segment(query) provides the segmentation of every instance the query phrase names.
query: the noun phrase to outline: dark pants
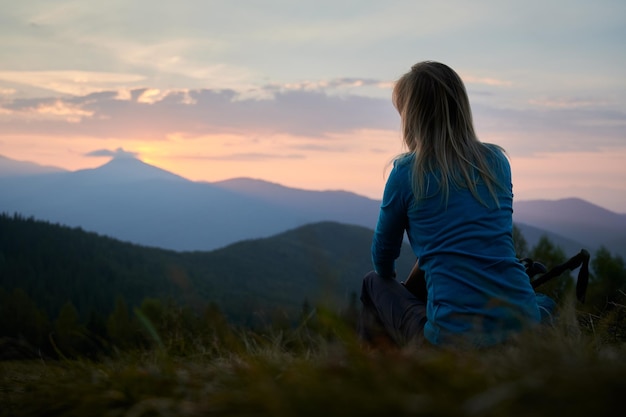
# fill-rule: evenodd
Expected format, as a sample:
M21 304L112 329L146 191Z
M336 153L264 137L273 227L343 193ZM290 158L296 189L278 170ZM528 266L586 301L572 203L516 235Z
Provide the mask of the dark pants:
M402 284L394 279L383 279L376 272L372 271L364 277L361 295L362 309L359 324L359 334L363 340L374 344L385 339L392 341L399 346L414 345L420 345L424 343L423 331L426 320L426 308L425 301L419 299L405 288Z

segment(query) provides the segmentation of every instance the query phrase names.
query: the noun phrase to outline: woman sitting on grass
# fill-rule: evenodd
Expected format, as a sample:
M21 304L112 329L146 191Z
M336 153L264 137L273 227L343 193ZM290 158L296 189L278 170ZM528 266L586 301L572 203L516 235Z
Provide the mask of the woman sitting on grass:
M393 103L401 117L402 133L408 152L396 158L386 184L372 246L373 271L364 278L361 298L363 305L360 332L364 340L373 341L382 334L401 346L410 343L422 344L424 339L435 345L489 346L502 342L512 335L541 320L540 303L550 309L554 306L551 299L537 297L522 266L516 257L512 236L512 190L510 166L502 148L479 141L474 130L468 97L461 78L448 66L435 62L422 62L417 64L397 82L393 91ZM423 295L413 293L396 280L395 261L399 255L405 231L419 263L426 289Z

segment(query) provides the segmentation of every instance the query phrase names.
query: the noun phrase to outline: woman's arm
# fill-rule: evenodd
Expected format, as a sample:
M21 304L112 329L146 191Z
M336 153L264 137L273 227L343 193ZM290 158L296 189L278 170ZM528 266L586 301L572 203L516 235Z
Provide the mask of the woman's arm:
M377 224L372 244L372 259L375 271L383 278L395 278L395 261L399 256L408 219L407 214L406 196L408 184L408 179L402 177L407 175L407 171L399 168L396 163L390 174L386 184Z

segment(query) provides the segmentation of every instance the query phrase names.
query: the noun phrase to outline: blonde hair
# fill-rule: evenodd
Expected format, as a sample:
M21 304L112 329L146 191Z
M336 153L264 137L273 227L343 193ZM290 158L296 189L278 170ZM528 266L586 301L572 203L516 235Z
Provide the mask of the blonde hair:
M495 145L486 146L478 140L474 130L469 100L463 83L457 73L449 67L437 62L425 61L416 64L396 82L392 97L393 103L401 117L402 135L410 153L415 153L413 172L413 191L417 200L424 198L427 190L427 174L432 173L438 175L439 189L442 193L443 200L447 204L451 184L456 187L469 189L472 195L484 205L488 205L481 198L477 190L477 184L481 179L498 206L496 188L502 187L488 162L489 154L503 149Z

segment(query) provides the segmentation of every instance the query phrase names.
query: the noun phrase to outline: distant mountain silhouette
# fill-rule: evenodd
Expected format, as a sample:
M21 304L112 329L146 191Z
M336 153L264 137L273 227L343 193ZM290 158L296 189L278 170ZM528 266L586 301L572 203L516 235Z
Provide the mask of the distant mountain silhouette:
M328 220L372 227L377 213L378 202L346 192L312 192L275 186L280 192L257 194L243 192L224 183L218 185L191 181L133 158L116 158L101 167L76 171L26 177L0 177L0 212L16 213L70 226L76 226L105 235L141 245L184 251L215 249L242 240L268 236L309 223ZM255 182L255 190L268 189L259 186L262 182Z
M36 175L40 174L58 172L62 172L66 170L60 168L51 166L46 166L34 163L33 162L21 161L16 160L0 155L0 177L11 176Z
M518 222L526 224L566 237L582 244L586 247L594 250L603 245L609 249L626 257L626 215L615 213L578 198L567 198L569 199L523 201L514 203L514 219Z
M530 247L534 246L542 236L546 236L556 245L562 248L566 254L579 252L582 247L593 251L604 245L626 257L626 215L618 214L577 198L554 200L539 200L515 202L514 220L522 232ZM307 191L285 187L281 185L248 178L237 178L214 183L218 186L262 198L267 201L274 201L303 212L312 211L326 214L328 219L339 214L339 206L343 211L344 217L333 217L337 221L359 224L373 229L376 223L380 202L342 191ZM354 215L360 210L364 210L362 214Z
M528 249L531 250L539 242L542 237L546 237L556 246L560 247L564 252L567 257L572 256L577 253L582 249L586 249L593 252L595 248L586 243L579 242L574 240L552 232L523 223L516 222L516 225L520 230L528 245Z
M19 213L40 219L81 228L137 244L181 251L203 251L216 249L242 240L266 237L310 223L332 221L374 229L377 219L380 201L343 191L313 191L291 188L257 179L239 178L212 183L195 182L130 157L114 159L98 168L27 176L19 175L0 176L0 212ZM626 257L626 215L614 213L580 199L515 201L514 221L519 224L532 248L544 231L556 245L561 246L566 252L583 247L593 251L601 245Z
M299 213L311 221L321 221L328 220L374 228L378 217L380 201L375 200L349 192L336 190L322 191L314 191L291 188L257 179L243 178L237 178L213 183L215 186L256 198L262 201L269 202Z
M0 179L0 192L3 196L0 205L0 210L9 213L17 212L40 219L71 226L79 226L87 230L141 245L178 250L211 250L241 240L270 235L303 224L299 216L276 206L206 184L175 180L151 180L117 183L95 181L91 178L84 182L80 172L75 175L63 175L32 178Z

